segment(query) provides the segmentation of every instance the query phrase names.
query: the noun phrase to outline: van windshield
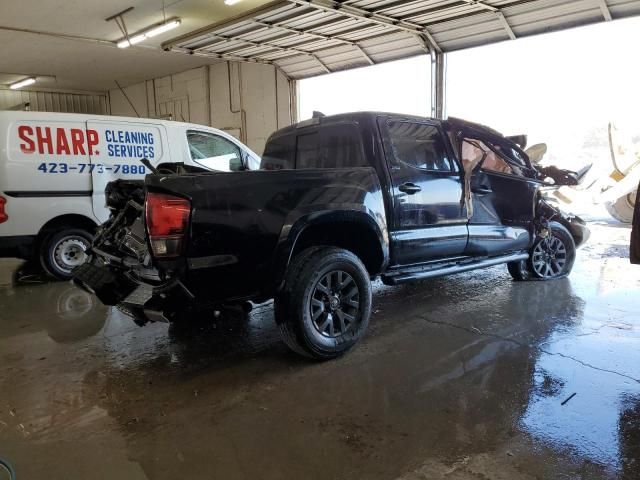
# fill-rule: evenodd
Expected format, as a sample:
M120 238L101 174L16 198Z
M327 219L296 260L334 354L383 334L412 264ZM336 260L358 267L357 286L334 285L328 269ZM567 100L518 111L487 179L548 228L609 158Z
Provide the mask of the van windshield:
M191 157L193 161L211 170L226 172L241 171L243 168L242 159L242 155L239 147L227 139L215 134L191 131L187 133L188 144Z

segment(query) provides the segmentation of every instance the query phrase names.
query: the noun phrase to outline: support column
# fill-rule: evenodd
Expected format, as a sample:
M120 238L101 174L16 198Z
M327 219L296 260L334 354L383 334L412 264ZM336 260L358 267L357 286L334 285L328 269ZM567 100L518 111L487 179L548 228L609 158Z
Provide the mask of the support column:
M431 117L439 119L444 119L446 112L445 104L446 98L446 54L432 49L431 54Z

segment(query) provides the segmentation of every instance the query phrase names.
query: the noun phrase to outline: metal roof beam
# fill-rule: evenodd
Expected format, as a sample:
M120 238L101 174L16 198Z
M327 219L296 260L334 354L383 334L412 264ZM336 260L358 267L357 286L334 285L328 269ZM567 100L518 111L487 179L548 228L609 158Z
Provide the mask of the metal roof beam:
M244 63L248 63L268 65L272 66L288 80L292 79L282 68L272 61L240 56L229 54L223 54L211 52L194 52L188 49L185 49L181 47L174 47L169 51L177 52L200 57L218 59L226 61L230 61Z
M420 11L409 16L402 17L402 20L411 22L416 19L424 16L424 15L441 13L462 5L476 6L483 10L494 13L509 37L514 40L517 38L511 26L500 8L485 3L486 0L462 0L459 2L449 4L444 7L438 7ZM478 14L479 12L447 18L434 23L441 23ZM405 2L398 2L376 10L376 13L395 8ZM502 6L502 7L515 5L524 2L521 0ZM606 0L597 0L601 2ZM527 1L535 1L533 0L524 0Z
M466 4L478 6L483 9L494 13L503 27L510 39L515 40L517 38L514 32L500 8L495 7L487 4L480 0L463 0Z
M394 28L415 34L421 33L423 29L422 25L402 20L386 15L380 14L364 9L348 5L332 0L287 0L291 3L323 11L329 13L337 13L357 19L366 20L370 22Z
M230 36L210 33L205 36L229 42L236 42L243 43L251 47L260 48L266 47L273 50L307 56L314 58L327 73L331 73L331 70L327 66L316 54L293 47L285 47L274 44L268 41L262 42L254 41L242 38L242 35L249 33L255 33L255 31L250 32L243 32L242 34L235 36ZM205 51L210 46L204 46L193 49L194 53ZM236 51L236 52L244 50L247 48L242 48Z
M454 3L450 3L443 6L426 5L424 0L414 0L410 1L402 0L396 0L396 1L371 10L372 11L379 14L395 10L399 7L407 8L415 4L415 8L411 9L411 13L398 18L411 21L412 18L416 18L427 14L443 12L456 7L463 6L466 4L466 0L460 0Z
M255 63L269 65L276 65L271 61L265 60L228 54L211 52L201 51L196 52L182 47L172 47L169 51L191 55L201 57L218 59L222 60L246 63Z
M495 13L507 34L511 40L515 40L518 38L517 37L514 32L503 13L500 10Z
M612 21L613 19L611 12L607 4L606 0L597 0L597 2L606 21Z
M360 46L356 44L356 48L360 53L368 62L371 65L375 65L376 63L368 53Z
M413 34L423 47L424 42L421 36L423 35L430 44L428 48L437 51L442 51L425 26L419 24L363 9L332 0L287 0L291 3L298 5L304 6L329 13L336 13L356 19L365 20L371 23L390 27Z
M320 40L333 41L352 46L364 57L366 61L372 65L376 64L371 57L366 53L362 47L355 42L342 38L339 36L334 36L322 34L311 31L312 30L299 29L283 25L278 22L271 23L266 21L262 21L253 19L252 22L258 25L260 25L266 28L275 28L297 35L311 37Z
M489 5L480 0L462 0L466 3L470 5L474 5L479 7L482 9L487 10L493 12L498 12L499 8Z
M236 26L242 17L236 17L221 23L216 23L209 25L188 33L171 39L162 43L161 48L165 50L172 50L174 47L184 43L193 41L198 38L205 36L212 31L218 31L228 27ZM279 3L268 3L265 7L257 9L251 12L252 16L259 16L272 14L277 12L283 8L283 4Z

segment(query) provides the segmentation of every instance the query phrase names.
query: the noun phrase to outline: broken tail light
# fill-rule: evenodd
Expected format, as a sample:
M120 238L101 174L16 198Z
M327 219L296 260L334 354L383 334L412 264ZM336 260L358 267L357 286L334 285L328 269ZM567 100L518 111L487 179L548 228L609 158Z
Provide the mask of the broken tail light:
M5 210L5 206L7 201L5 197L1 196L0 197L0 223L4 223L8 220L8 216Z
M147 193L145 208L146 224L153 255L157 257L176 257L181 255L184 237L187 231L191 212L191 205L189 200L167 194Z

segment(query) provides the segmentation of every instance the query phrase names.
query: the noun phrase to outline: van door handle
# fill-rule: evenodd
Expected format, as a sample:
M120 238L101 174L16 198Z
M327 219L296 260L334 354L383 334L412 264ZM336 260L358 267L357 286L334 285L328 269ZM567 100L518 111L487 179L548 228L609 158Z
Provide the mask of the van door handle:
M482 195L486 195L494 192L492 190L490 187L483 185L478 185L480 186L475 186L471 188L471 191L476 194Z
M406 183L404 184L403 184L398 187L399 191L400 191L409 195L412 195L417 193L421 191L421 187L413 183Z

